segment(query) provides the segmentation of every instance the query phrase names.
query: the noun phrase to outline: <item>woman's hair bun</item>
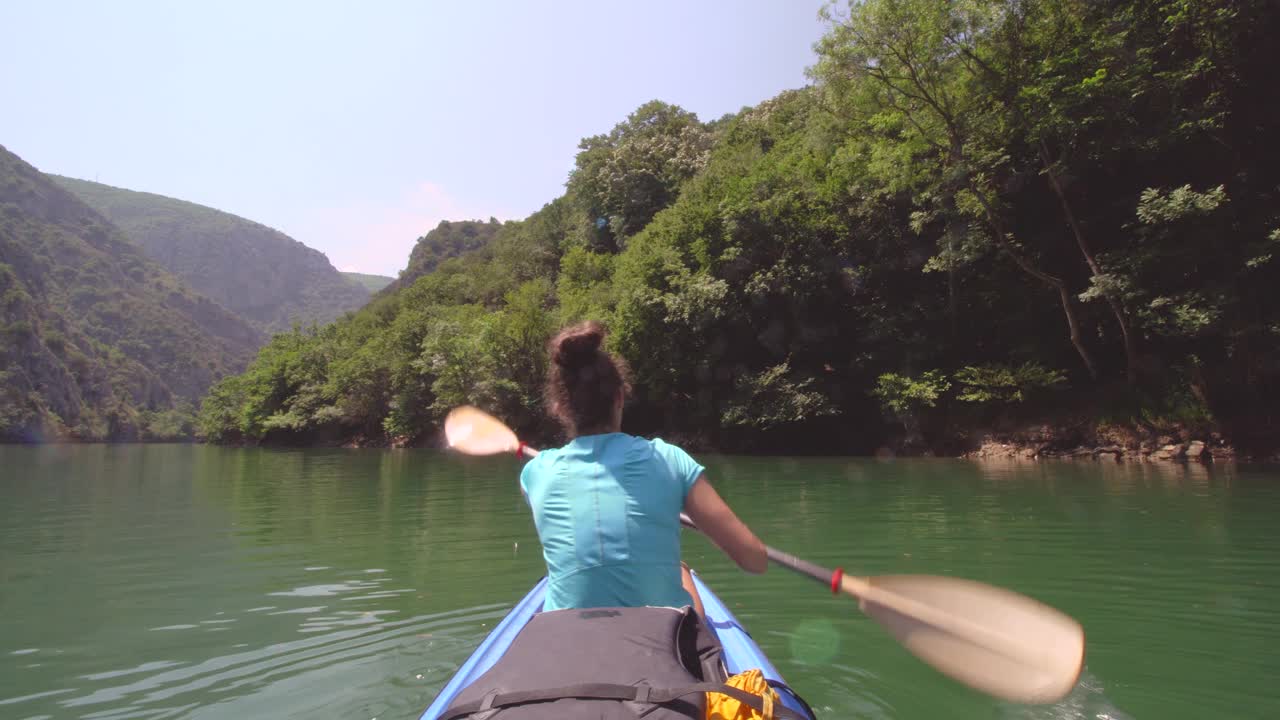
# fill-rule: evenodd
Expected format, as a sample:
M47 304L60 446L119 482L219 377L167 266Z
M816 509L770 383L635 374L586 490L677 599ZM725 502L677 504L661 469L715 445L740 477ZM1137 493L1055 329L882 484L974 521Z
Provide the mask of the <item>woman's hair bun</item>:
M582 367L593 362L603 342L606 332L600 322L588 321L565 329L552 340L551 358L554 363L566 368Z
M630 392L629 373L625 361L605 351L602 346L607 331L600 322L588 321L561 330L547 345L551 361L548 368L544 398L548 412L559 420L571 437L617 431L618 395L625 397Z

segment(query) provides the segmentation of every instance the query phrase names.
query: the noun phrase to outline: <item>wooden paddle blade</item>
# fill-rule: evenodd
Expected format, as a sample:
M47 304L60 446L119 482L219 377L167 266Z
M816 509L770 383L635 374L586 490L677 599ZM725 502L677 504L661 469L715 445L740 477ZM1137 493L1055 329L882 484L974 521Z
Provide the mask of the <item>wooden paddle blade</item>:
M449 446L464 453L474 455L487 455L514 452L519 448L519 442L515 434L503 423L487 413L471 406L463 406L451 410L445 422L445 434Z
M907 575L869 578L845 578L845 589L860 598L863 611L887 629L905 648L946 675L973 688L1009 701L1032 704L1055 703L1075 687L1083 667L1085 646L1083 628L1074 619L1049 606L1018 593L969 580L939 576Z

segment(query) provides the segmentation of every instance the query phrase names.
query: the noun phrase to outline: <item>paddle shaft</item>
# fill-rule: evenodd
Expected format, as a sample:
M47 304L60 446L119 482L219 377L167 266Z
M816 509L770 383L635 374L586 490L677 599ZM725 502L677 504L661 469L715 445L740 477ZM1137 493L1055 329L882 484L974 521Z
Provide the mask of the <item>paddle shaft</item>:
M830 587L833 593L843 592L858 599L864 612L868 603L874 603L974 642L994 651L1007 653L1015 656L1020 652L1018 640L1005 634L906 597L875 586L873 578L845 575L842 569L831 570L770 546L765 545L768 558L775 563ZM697 526L687 514L681 513L680 518L683 525L697 531Z
M775 563L827 585L834 583L835 572L767 545L765 547L769 559ZM686 513L680 513L680 521L686 527L695 531L700 530Z

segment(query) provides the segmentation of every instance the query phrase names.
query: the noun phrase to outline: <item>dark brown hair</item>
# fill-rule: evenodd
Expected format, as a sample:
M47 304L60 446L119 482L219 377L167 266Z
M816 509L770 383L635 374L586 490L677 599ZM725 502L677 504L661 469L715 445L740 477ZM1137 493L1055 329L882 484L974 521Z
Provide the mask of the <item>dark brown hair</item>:
M600 349L607 331L599 322L587 321L561 330L549 343L550 365L544 399L548 412L556 417L571 437L607 431L610 427L615 399L620 389L625 396L630 393L629 370L624 360Z

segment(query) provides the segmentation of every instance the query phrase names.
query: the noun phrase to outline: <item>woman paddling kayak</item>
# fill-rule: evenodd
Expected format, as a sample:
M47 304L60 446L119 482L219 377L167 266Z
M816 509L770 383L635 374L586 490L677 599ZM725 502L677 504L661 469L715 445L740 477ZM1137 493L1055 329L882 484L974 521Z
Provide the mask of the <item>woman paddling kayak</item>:
M703 533L743 569L752 573L763 573L769 564L765 546L714 490L702 466L680 448L659 439L647 440L621 432L623 405L630 388L626 362L601 348L606 330L597 322L586 322L562 330L549 344L551 364L545 392L546 409L561 423L570 439L563 447L545 450L525 466L519 479L530 504L549 573L544 609L659 606L678 607L692 604L701 616L703 612L690 573L680 560L680 511L687 513Z
M601 717L620 703L634 716L655 720L731 717L750 711L784 720L812 720L814 714L780 679L741 627L705 586L689 589L686 571L678 602L705 594L705 623L689 604L629 606L619 596L645 594L619 569L646 557L660 557L648 566L673 568L679 557L678 538L673 553L640 555L650 548L630 530L644 520L669 514L670 494L635 494L627 469L638 465L655 473L657 484L682 489L684 507L701 518L699 525L715 527L715 541L746 569L754 570L759 548L768 559L860 601L859 607L920 658L951 678L1005 700L1022 703L1055 703L1075 687L1084 663L1084 633L1078 622L1059 611L1012 591L954 577L921 575L862 577L824 568L773 548L763 547L710 488L700 466L679 449L656 440L649 443L620 433L622 404L628 389L624 364L599 350L605 331L596 324L564 330L552 343L553 374L547 392L549 408L564 421L572 441L553 453L564 456L521 477L533 507L549 570L561 566L568 597L554 607L546 598L547 578L495 629L423 715L424 720L479 720L497 710L504 720L564 720L571 717ZM472 406L451 410L444 429L449 446L473 456L506 453L541 458L500 421ZM680 573L653 573L669 592ZM608 418L588 401L608 396ZM613 609L596 604L596 594L612 594ZM606 520L622 517L622 542ZM598 585L578 581L593 574L600 576ZM611 453L611 441L633 441ZM606 546L621 559L610 564Z
M562 447L537 452L526 447L501 423L473 407L452 411L445 429L450 445L482 455L501 449L533 458L521 472L521 486L531 507L549 573L493 632L422 716L430 720L574 720L592 718L643 718L647 720L715 720L761 717L782 720L813 720L813 713L799 696L785 686L757 646L709 589L699 594L697 580L680 561L681 511L743 568L756 574L766 570L770 551L735 515L706 480L704 468L678 446L621 433L622 407L629 389L625 362L601 349L606 330L597 323L585 323L562 330L549 344L551 362L545 397L549 412L563 424L570 441Z

